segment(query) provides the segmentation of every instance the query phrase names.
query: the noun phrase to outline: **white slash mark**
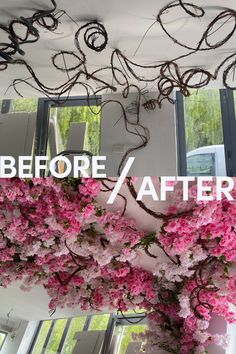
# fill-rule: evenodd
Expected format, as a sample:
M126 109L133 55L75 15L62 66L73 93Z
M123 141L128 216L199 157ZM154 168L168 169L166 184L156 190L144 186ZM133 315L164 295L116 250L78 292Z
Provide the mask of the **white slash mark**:
M107 204L113 204L115 199L119 192L121 187L127 176L134 162L135 158L136 157L129 157L129 158L118 180L108 200Z

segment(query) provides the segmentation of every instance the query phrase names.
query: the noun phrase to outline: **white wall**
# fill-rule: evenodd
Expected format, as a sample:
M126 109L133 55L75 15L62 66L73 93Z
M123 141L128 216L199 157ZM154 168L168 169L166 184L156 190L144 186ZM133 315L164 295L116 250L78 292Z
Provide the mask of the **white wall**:
M4 318L6 315L6 309L10 310L12 307L13 311L14 317L28 321L32 321L52 319L74 317L81 315L81 311L79 308L73 309L66 307L63 309L58 308L54 315L50 317L48 305L50 298L45 289L41 286L34 286L30 292L23 292L20 288L21 282L14 282L6 288L0 287L0 296L1 300L0 309L0 316ZM86 314L90 314L89 310Z
M135 163L131 170L130 175L137 176L143 176L147 175L154 176L166 175L173 176L177 175L177 159L176 136L175 111L174 105L164 101L162 109L157 108L153 111L148 112L142 107L140 112L141 122L144 126L148 127L150 132L150 141L146 147L140 150L133 152L130 156L136 156ZM123 118L119 119L123 114L121 108L117 103L108 103L103 109L101 120L101 144L100 155L107 156L106 169L107 176L117 176L118 167L124 153L114 151L117 145L124 145L126 151L131 147L133 147L140 143L140 138L126 132ZM103 101L111 99L118 100L126 107L138 96L134 93L129 95L128 99L123 99L121 95L103 95ZM118 120L120 121L115 125Z

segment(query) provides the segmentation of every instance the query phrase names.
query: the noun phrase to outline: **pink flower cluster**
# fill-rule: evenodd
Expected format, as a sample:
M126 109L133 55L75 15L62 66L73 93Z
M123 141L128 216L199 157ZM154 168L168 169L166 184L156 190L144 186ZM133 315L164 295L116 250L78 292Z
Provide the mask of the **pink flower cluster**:
M144 342L145 353L155 353L158 347L167 352L179 354L204 353L209 344L227 345L226 337L210 333L210 324L215 314L230 323L236 320L235 315L230 306L236 302L236 203L225 199L221 201L197 202L196 197L196 186L191 187L190 192L193 199L189 202L174 202L167 211L160 234L147 233L137 228L135 221L122 216L120 212L109 212L97 205L96 198L100 191L100 181L92 179L85 179L58 181L51 178L41 179L25 180L18 179L0 180L0 282L5 288L15 280L22 280L22 289L26 291L38 284L45 288L51 299L49 306L51 310L65 306L96 310L106 309L126 311L130 309L140 308L146 310L149 323L149 330L139 336ZM155 241L166 255L166 261L157 262L151 273L133 265L140 248L152 256L148 251ZM177 200L181 192L177 191ZM236 189L233 198L236 200Z
M175 202L167 211L168 216L164 223L158 238L161 244L169 258L165 263L158 263L153 273L157 278L161 288L169 289L171 295L168 301L164 300L164 308L160 313L160 304L152 314L152 320L155 326L168 325L168 340L159 338L157 341L156 330L147 333L147 338L146 348L155 345L170 352L185 354L192 353L204 353L210 343L226 346L227 342L225 336L216 335L209 332L209 326L215 315L222 317L222 321L226 321L229 323L236 322L236 313L231 310L231 304L236 305L236 212L236 202L224 199L220 201L216 200L204 202L198 202L196 198L196 186L190 187L190 194L194 198L184 206L183 200L179 205ZM169 310L175 304L175 311L170 315ZM233 191L232 196L236 201L236 190ZM159 301L163 307L163 297ZM176 335L180 340L174 342ZM178 328L180 332L176 333Z
M93 179L86 179L61 182L50 178L29 180L15 179L0 180L0 281L2 286L6 287L15 280L22 280L22 289L26 291L37 284L44 286L51 298L49 306L51 310L59 306L80 307L85 310L89 309L98 310L103 308L127 310L131 307L144 307L145 303L152 300L155 296L153 285L154 281L154 276L144 270L133 267L130 262L136 257L135 247L145 235L143 231L136 228L135 221L122 217L120 212L110 213L99 207L94 199L100 190L100 181Z

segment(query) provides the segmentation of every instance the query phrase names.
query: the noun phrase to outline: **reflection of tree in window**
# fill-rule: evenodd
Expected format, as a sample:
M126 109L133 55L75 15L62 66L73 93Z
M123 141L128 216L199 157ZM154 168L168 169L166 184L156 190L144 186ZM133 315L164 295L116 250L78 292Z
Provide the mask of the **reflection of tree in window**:
M83 331L84 325L85 325L86 317L78 317L72 319L69 330L67 336L65 340L65 343L63 347L63 354L70 354L72 353L76 343L76 340L74 339L75 333L80 332L78 331Z
M105 315L107 314L103 315L96 315L92 317L92 319L91 323L89 327L89 330L106 330L109 320L110 315L109 314Z
M90 151L95 155L99 155L100 128L100 114L93 114L89 107L85 106L81 106L79 107L68 107L58 108L57 112L57 116L58 124L61 135L64 148L66 148L69 128L71 123L75 122L80 123L87 122L87 132L85 140L85 145L84 149ZM99 112L99 107L91 107L94 112Z
M218 145L223 144L223 133L221 111L220 99L220 95L219 90L193 90L190 96L185 99L185 119L186 141L186 146L188 152L200 147L211 145Z
M119 352L116 354L125 354L130 343L131 343L135 340L133 340L133 335L134 333L137 334L145 332L146 328L147 330L147 325L128 325L130 326L126 326L122 329L124 329L120 345Z
M48 320L49 321L44 321L43 323L37 339L33 350L32 354L41 354L42 352L45 341L50 328L51 324L52 321Z
M79 106L77 107L67 107L57 108L56 112L57 112L58 123L64 149L66 149L69 127L72 122L79 123L87 122L87 133L85 139L85 144L84 149L89 151L95 155L99 155L100 131L100 116L99 112L100 108L92 105L91 109L87 106ZM13 100L13 106L12 108L13 112L37 112L38 98L21 98ZM53 108L52 111L56 111ZM92 113L95 112L96 114Z
M12 108L13 112L35 112L37 111L38 99L36 98L19 98L21 99L17 99L13 100L13 106Z
M52 336L51 334L50 340L48 344L46 353L51 354L57 353L57 350L59 346L64 330L66 325L67 319L59 319L61 320L57 320L53 329Z

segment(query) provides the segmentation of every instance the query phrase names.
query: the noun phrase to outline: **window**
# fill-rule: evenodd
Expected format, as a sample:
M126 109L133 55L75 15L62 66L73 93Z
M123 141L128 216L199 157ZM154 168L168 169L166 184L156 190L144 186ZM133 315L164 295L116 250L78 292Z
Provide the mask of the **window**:
M41 353L43 348L44 348L44 344L46 340L50 327L51 327L52 321L45 321L40 324L41 326L39 333L36 340L35 345L33 349L32 354L39 354Z
M69 327L68 331L63 347L63 354L71 354L73 351L76 341L74 338L76 332L83 331L86 321L86 317L76 317L78 318L73 318Z
M15 113L26 112L30 113L31 112L37 112L38 100L37 98L18 98L20 99L16 99L12 100L12 105L11 112Z
M132 333L138 333L143 332L146 328L145 317L142 312L139 314L129 313L125 315L105 314L89 316L82 316L70 319L47 320L40 322L39 326L28 352L28 354L72 354L77 342L74 338L77 332L106 331L103 344L102 353L105 354L125 354L128 347L133 341Z
M100 145L100 103L101 99L98 97L94 97L89 99L80 97L71 97L67 99L61 99L58 101L54 102L47 99L39 99L37 116L37 120L35 150L34 152L36 156L48 156L51 158L57 156L58 154L69 155L87 155L91 157L91 155L99 155Z
M0 105L2 113L23 113L27 112L28 113L37 112L38 100L38 98L18 98L20 99L6 100L0 100Z
M2 348L6 339L7 335L8 334L2 331L0 331L0 352Z
M55 143L57 147L57 151L54 153L59 153L65 150L67 150L70 145L78 149L90 151L94 155L99 155L100 127L100 118L99 107L95 106L90 107L86 106L81 106L77 107L59 107L50 109L50 119L51 129L55 128L55 133L56 139ZM84 123L86 124L85 131L85 136L84 143L81 147L78 141L77 145L71 141L71 136L72 130L76 129L76 127ZM49 150L50 148L50 141L49 143ZM50 152L53 154L53 151Z
M94 155L99 155L100 145L100 97L94 97L89 99L78 97L72 97L65 99L62 98L55 102L45 98L22 98L11 100L3 100L0 104L1 111L0 120L1 127L0 136L0 155L12 156L17 160L19 156L46 155L51 158L65 151L81 151L89 156Z
M107 328L110 316L111 315L97 315L92 317L91 322L89 328L90 331L95 330L106 330Z
M29 350L29 354L42 354L42 350L44 354L56 354L60 353L67 354L72 354L76 341L74 337L77 332L91 330L106 330L110 316L106 314L104 315L84 316L68 319L48 320L40 322L39 327L31 346Z
M67 323L67 319L60 319L56 321L55 320L53 327L46 349L46 353L50 354L57 353L58 353L60 344L63 337L63 334Z
M234 97L236 97L232 90L203 89L201 90L192 90L189 97L185 97L177 91L176 98L177 128L178 136L178 163L180 175L210 175L223 176L228 175L232 177L236 175L236 124L234 104ZM211 154L207 156L201 156L194 158L189 156L199 155Z
M135 341L133 338L133 333L138 334L143 332L147 329L147 325L138 324L136 325L119 325L116 327L115 334L114 354L126 354L128 347Z

